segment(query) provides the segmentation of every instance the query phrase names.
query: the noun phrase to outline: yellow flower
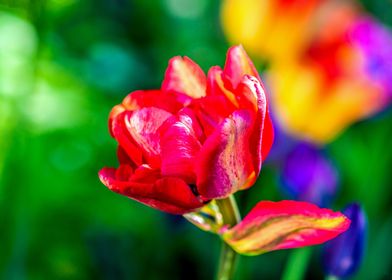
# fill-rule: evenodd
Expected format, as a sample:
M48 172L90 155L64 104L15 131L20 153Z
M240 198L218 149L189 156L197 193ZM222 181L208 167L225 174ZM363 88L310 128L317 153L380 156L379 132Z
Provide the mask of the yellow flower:
M306 1L300 0L225 0L222 5L221 16L223 28L228 40L232 43L236 42L243 44L248 51L257 56L274 60L285 60L294 57L304 48L309 40L313 29L312 23L316 9L323 0L310 0Z
M241 43L252 54L268 62L269 66L266 75L271 94L272 111L276 116L281 126L289 133L297 137L321 144L331 141L351 123L375 113L391 101L392 75L390 53L392 53L392 35L387 29L365 14L351 1L315 0L308 1L298 0L272 0L268 1L246 0L225 0L222 6L222 21L224 30L231 43Z

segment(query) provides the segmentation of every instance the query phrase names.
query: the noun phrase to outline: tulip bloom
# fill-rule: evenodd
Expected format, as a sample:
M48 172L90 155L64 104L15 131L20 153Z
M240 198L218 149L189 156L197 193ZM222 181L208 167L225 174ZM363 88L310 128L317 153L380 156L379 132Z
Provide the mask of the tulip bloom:
M222 24L230 42L241 42L256 55L269 62L270 68L267 74L268 83L271 89L271 102L278 121L284 130L295 137L323 145L333 140L348 126L356 121L367 117L381 110L391 102L392 59L392 33L375 20L363 14L353 2L321 0L317 1L285 0L260 1L252 0L243 1L237 0L225 0L222 6Z
M188 58L175 57L171 59L160 90L138 91L129 94L120 105L114 106L109 117L109 129L111 134L118 142L118 159L120 164L118 168L103 168L99 173L100 180L111 190L157 209L174 214L182 214L193 223L202 229L216 233L236 251L245 254L256 254L279 249L299 247L321 243L334 237L348 228L350 222L344 215L303 202L288 201L274 202L260 202L243 221L234 226L233 217L228 217L228 207L232 209L231 199L225 199L235 192L252 186L260 172L261 165L270 150L273 138L273 130L268 111L268 106L264 90L260 77L242 47L238 46L229 49L224 70L216 66L211 68L206 77L198 65ZM222 206L220 199L225 203L229 202L231 206Z
M335 239L325 244L323 255L324 267L326 274L338 278L344 278L354 274L358 269L361 263L364 253L366 240L365 235L366 237L367 223L365 213L361 206L355 203L352 203L346 207L343 211L344 214L351 219L351 228Z
M387 106L391 100L391 84L392 74L390 70L392 64L391 55L392 34L373 20L355 15L348 12L341 17L331 14L322 25L322 32L316 37L303 55L296 60L286 64L278 62L272 65L268 75L271 88L274 108L279 121L285 130L296 137L320 144L330 142L350 124L373 114ZM330 29L335 31L330 33ZM380 44L384 42L389 44Z
M282 188L292 199L310 202L323 207L328 207L336 193L338 181L338 173L330 160L319 149L308 143L298 143L286 157L283 164L283 168L281 177L282 181Z
M206 76L197 64L187 57L175 57L170 60L161 88L157 90L136 91L128 95L121 104L112 109L109 119L109 129L112 136L118 143L118 159L120 164L118 168L104 168L98 173L102 183L111 190L157 209L174 214L183 214L199 208L213 199L222 199L237 191L251 187L259 174L262 162L269 152L273 139L273 130L268 111L268 106L262 82L254 66L241 46L237 46L229 49L224 70L217 66L211 68Z
M385 99L389 101L392 99L392 53L391 49L392 43L392 35L391 31L370 17L363 17L362 19L357 21L353 27L351 38L353 45L361 54L362 59L361 59L360 63L362 71L361 76L369 76L369 79L375 83L382 91L386 93Z

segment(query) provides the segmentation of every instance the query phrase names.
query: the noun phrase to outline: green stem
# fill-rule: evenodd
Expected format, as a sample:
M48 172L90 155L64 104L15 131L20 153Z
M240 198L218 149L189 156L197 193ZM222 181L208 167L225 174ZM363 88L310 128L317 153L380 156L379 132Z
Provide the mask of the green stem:
M297 249L291 252L281 279L284 280L301 280L305 278L304 275L305 275L309 260L312 252L312 248L310 247L305 247L303 248Z
M331 275L329 275L325 277L325 280L339 280L339 278L335 276Z
M237 253L228 245L222 240L222 246L219 264L218 268L217 279L220 280L227 280L232 279L233 275L234 275L235 265L237 257ZM233 226L240 222L241 218L238 209L234 196L227 197L228 198L220 200L215 200L221 212L224 224L226 225Z

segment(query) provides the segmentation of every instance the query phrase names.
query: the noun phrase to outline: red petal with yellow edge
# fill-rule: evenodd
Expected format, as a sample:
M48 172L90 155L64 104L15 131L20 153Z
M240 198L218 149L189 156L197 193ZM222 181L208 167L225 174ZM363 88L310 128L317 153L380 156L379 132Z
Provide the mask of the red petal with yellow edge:
M196 162L197 186L199 192L203 199L207 200L217 198L223 198L239 190L247 187L254 183L255 179L255 174L252 162L252 157L249 143L253 127L253 120L252 113L248 110L238 110L224 120L207 139L200 151L199 155Z
M275 250L301 247L319 244L323 243L337 236L348 229L350 224L350 220L339 212L333 212L332 210L321 208L307 202L289 201L272 202L270 201L263 201L258 203L244 219L237 225L223 233L222 237L233 249L239 253L249 255L256 255Z
M228 51L226 61L224 68L224 73L231 83L233 88L235 89L241 81L244 75L250 75L256 77L260 82L261 80L257 71L252 62L241 45L232 47Z
M161 178L158 170L151 169L147 166L142 166L135 170L134 174L130 175L128 179L120 172L113 168L103 168L99 173L99 177L103 184L113 191L147 205L153 208L173 214L184 214L195 210L203 206L199 199L194 195L188 185L182 179L170 177Z
M201 98L206 95L206 77L203 71L197 64L187 57L176 56L170 59L168 67L166 71L164 79L162 85L162 90L169 93L170 92L174 93L183 94L193 99Z
M239 105L236 98L234 91L233 91L230 83L227 79L223 73L222 69L218 66L214 66L209 69L207 79L207 95L222 96L226 97L227 101L225 105L229 110L233 111L239 108Z

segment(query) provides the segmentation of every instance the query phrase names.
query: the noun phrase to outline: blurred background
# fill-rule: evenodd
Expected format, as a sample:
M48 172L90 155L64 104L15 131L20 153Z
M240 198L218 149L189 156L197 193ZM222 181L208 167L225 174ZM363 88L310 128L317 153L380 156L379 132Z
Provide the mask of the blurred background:
M159 88L169 59L176 55L188 55L206 71L213 65L223 65L229 45L242 43L259 70L268 87L277 136L274 148L255 187L236 194L242 214L246 214L259 200L278 200L289 198L307 200L339 210L354 200L364 208L368 219L367 244L362 264L351 279L391 279L392 271L392 145L392 111L388 107L391 100L392 62L392 37L388 26L392 26L392 2L387 0L349 2L350 9L333 1L295 1L277 0L280 4L273 8L255 7L253 1L163 0L35 0L0 0L0 279L212 279L219 252L219 237L201 231L180 217L164 214L109 191L99 181L97 173L102 166L117 166L115 142L108 133L107 120L110 109L133 90ZM294 250L285 250L254 257L241 257L235 279L279 279ZM321 245L312 249L305 279L323 279L323 265L320 257ZM279 30L271 31L262 17L282 22ZM342 20L347 28L331 36L336 27L325 24ZM343 39L344 56L336 58L336 49ZM253 16L241 16L248 8L262 14ZM289 6L295 2L306 6L304 10ZM305 193L310 188L317 197ZM315 110L309 116L307 107ZM244 18L253 19L244 24Z

